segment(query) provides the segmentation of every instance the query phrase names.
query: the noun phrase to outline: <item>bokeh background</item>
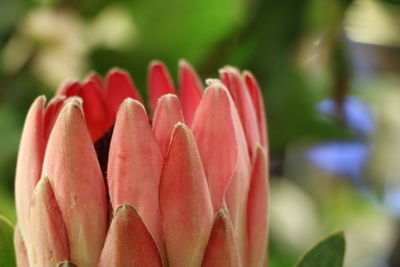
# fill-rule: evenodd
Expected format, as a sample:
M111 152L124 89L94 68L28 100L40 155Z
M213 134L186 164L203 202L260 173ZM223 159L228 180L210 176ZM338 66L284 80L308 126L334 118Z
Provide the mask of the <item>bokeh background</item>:
M88 0L0 0L0 212L15 223L13 188L15 165L19 139L26 111L35 97L40 93L50 97L61 83L68 79L82 79L93 70L104 75L111 67L118 66L129 71L144 96L148 62L153 59L162 59L169 67L172 74L176 78L178 60L184 57L194 65L203 78L218 76L218 68L228 64L251 70L258 78L263 90L268 119L271 160L270 233L270 267L291 266L299 255L322 236L338 229L345 230L347 242L345 267L379 267L400 266L400 20L400 1L394 0L171 0L94 1Z

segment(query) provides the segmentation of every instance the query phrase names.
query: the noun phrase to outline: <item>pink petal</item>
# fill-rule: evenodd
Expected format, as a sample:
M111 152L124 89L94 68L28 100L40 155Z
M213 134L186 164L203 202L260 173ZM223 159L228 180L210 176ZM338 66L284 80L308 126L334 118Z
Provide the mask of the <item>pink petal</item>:
M226 210L219 210L216 215L207 248L205 252L204 257L202 263L202 267L238 267L242 266L240 258L239 250L234 232Z
M237 69L230 67L226 67L220 70L221 75L221 79L227 87L233 98L239 113L240 118L244 129L250 153L253 152L257 143L260 143L260 137L259 133L258 128L257 118L254 106L247 88L241 76Z
M16 262L18 267L29 267L29 263L27 254L25 246L20 230L18 226L16 226L14 233L14 245L16 257Z
M258 127L259 128L261 144L265 147L266 147L267 143L267 128L266 117L265 113L263 97L262 98L261 90L257 81L253 75L249 71L245 71L243 74L244 78L246 84L253 102L255 109L257 117Z
M178 123L173 132L170 146L167 155L160 186L160 202L162 229L165 242L165 247L170 267L193 266L199 266L207 244L213 221L212 205L203 168L197 147L194 138L189 130L183 123Z
M56 96L50 101L46 108L44 116L45 136L46 141L47 141L50 135L51 131L58 116L58 115L62 108L65 102L66 98L65 96Z
M179 62L180 72L180 100L182 104L182 109L184 116L186 124L190 126L194 117L198 105L199 105L202 93L203 87L201 82L196 72L188 62L182 60Z
M163 163L163 157L153 134L145 109L141 103L135 100L129 98L124 101L118 113L111 142L110 148L108 168L108 183L111 202L114 209L123 204L128 204L135 208L143 219L146 226L154 239L161 249L162 245L159 221L159 204L158 191Z
M41 96L34 101L29 110L26 119L20 143L17 162L15 186L16 206L18 220L21 233L25 242L29 244L28 235L29 230L28 227L30 204L30 200L36 184L40 178L40 176L42 169L42 165L46 143L45 137L44 116L44 111L45 97Z
M265 151L261 146L257 146L254 156L251 177L251 182L247 207L248 229L248 262L247 266L251 267L262 266L266 259L268 226L267 227L268 222L267 218L268 214L268 173L267 156Z
M172 132L177 122L183 122L183 117L179 101L176 95L171 94L167 94L159 98L154 114L153 119L153 131L156 139L162 151L163 155L166 155Z
M107 206L105 188L102 175L95 151L85 123L80 102L77 98L71 98L64 106L56 121L47 146L43 168L42 177L48 176L52 184L54 192L62 214L70 242L71 260L79 266L94 266L98 260L105 237L107 225Z
M106 92L107 91L106 97L109 107L113 114L116 114L122 102L127 98L132 98L141 101L141 98L132 79L130 78L129 74L122 70L118 69L113 69L108 73L107 78Z
M40 180L35 189L31 203L30 222L30 229L31 249L29 253L30 263L33 266L53 267L56 263L70 258L70 253L68 239L64 223L56 200L49 179L45 177Z
M149 266L153 267L162 266L161 259L156 245L150 234L147 230L145 225L138 214L135 209L127 205L121 205L116 211L108 233L104 247L99 262L98 267L120 266L142 267Z
M158 61L154 61L149 65L148 84L148 89L151 109L154 110L156 107L158 99L163 95L168 94L175 94L175 89L172 80L168 71L166 67L162 62Z
M227 90L222 85L217 83L210 86L205 91L197 111L192 127L193 134L197 142L202 160L213 204L214 212L223 207L223 202L225 193L227 186L231 179L235 169L238 155L237 142L237 135L232 116L232 110L234 106L230 100Z
M224 206L225 200L227 205L234 228L238 236L241 254L245 254L244 245L245 247L246 222L245 218L247 197L248 193L249 185L250 162L246 140L239 116L234 103L230 95L224 85L218 80L208 80L210 86L204 93L193 123L193 131L198 143L204 166L210 191L212 195L215 212Z

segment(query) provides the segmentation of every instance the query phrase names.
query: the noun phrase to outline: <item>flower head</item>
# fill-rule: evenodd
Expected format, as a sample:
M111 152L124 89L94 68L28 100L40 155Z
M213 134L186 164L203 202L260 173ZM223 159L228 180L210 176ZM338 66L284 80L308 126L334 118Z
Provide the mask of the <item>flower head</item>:
M28 112L20 145L16 178L16 197L18 224L14 235L18 266L263 266L266 261L268 170L266 148L266 126L263 103L259 87L253 76L249 72L240 73L236 68L226 67L221 70L221 80L208 80L208 86L203 92L203 86L195 71L186 61L180 62L179 95L166 68L161 62L154 62L150 65L148 79L149 107L147 111L134 83L126 72L116 69L110 71L104 82L98 75L92 75L84 82L71 82L61 86L56 96L45 107L45 97L38 97Z

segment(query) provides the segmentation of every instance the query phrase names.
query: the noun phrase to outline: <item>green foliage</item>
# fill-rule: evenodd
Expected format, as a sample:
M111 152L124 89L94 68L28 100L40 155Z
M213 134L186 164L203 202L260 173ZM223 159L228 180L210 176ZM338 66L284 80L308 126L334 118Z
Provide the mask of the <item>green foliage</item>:
M13 236L14 228L10 222L2 216L0 214L0 266L5 267L11 267L16 266L14 253L13 240Z
M400 0L380 0L387 3L396 5L400 5Z
M131 33L134 37L134 45L127 51L121 51L99 48L91 52L91 60L95 69L102 73L106 72L109 68L116 65L127 69L133 74L139 88L144 88L148 61L155 59L163 60L170 68L173 77L176 77L177 61L181 58L185 58L195 66L206 65L211 61L213 50L243 26L245 22L246 12L246 3L241 0L199 0L191 1L179 0L165 1L159 0L147 1L120 2L128 11L131 15L134 25L135 32Z
M345 241L343 232L339 231L341 232L334 233L325 238L320 241L304 254L298 261L293 267L342 267L344 258L345 248Z

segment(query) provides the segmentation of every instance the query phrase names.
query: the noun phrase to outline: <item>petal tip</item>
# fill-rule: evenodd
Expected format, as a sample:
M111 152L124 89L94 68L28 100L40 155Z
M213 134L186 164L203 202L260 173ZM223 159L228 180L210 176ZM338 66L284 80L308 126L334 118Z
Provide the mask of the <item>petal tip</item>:
M178 64L178 66L182 68L183 67L185 67L189 64L187 60L185 59L179 59Z
M235 67L233 66L227 65L225 66L220 69L219 68L219 73L222 74L226 73L235 74L239 74L239 70Z
M133 212L135 215L139 215L138 214L135 208L128 204L122 204L118 206L114 212L114 216L119 213L125 213L129 211Z
M221 80L217 79L208 79L207 78L206 83L208 86L206 89L206 90L210 88L212 88L225 89L226 91L226 87Z
M192 72L194 72L194 69L192 65L185 59L181 59L178 61L178 65L179 69L184 70L182 69L187 69L191 71Z
M77 265L71 262L67 261L64 261L59 263L55 266L60 267L77 267Z
M216 221L220 219L221 219L225 220L229 218L229 213L227 209L226 208L222 208L218 210L215 215L214 221Z
M142 103L139 101L135 99L128 97L130 98L126 98L122 103L119 108L119 112L123 111L121 110L134 109L142 109L145 113L146 115L146 110Z
M115 66L108 70L106 77L117 74L125 74L129 73L125 70L119 67Z
M168 100L174 100L172 101L178 100L178 99L177 95L172 93L167 93L169 94L162 95L158 100L158 102Z
M61 114L66 112L70 113L70 112L75 110L81 112L79 113L83 114L83 106L82 108L83 103L83 99L79 97L74 97L76 96L68 98L64 106L61 111Z
M180 122L177 122L174 126L173 134L172 135L174 136L176 131L183 131L184 133L188 133L186 132L190 131L189 127L184 124L185 123L178 121Z
M151 61L150 61L149 65L149 69L160 68L166 68L166 66L164 62L160 60L153 60Z

